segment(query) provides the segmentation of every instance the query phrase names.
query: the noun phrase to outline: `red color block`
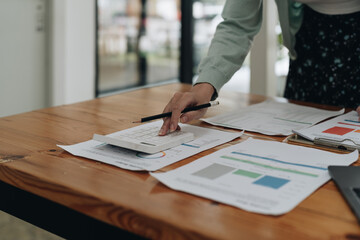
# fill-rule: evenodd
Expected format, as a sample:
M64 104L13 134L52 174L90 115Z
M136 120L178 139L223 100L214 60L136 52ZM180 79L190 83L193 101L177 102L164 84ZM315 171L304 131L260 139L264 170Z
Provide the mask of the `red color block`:
M354 130L355 129L340 127L335 126L335 127L330 128L322 132L325 133L326 133L338 135L345 135L345 134L350 132Z

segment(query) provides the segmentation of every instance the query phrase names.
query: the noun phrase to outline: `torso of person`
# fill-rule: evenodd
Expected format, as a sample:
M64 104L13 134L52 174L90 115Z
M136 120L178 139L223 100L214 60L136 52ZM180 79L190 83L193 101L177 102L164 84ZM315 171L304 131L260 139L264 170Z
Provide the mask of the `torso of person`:
M356 12L360 11L360 0L298 0L296 1L305 4L314 10L320 13L332 15L341 14L347 14Z

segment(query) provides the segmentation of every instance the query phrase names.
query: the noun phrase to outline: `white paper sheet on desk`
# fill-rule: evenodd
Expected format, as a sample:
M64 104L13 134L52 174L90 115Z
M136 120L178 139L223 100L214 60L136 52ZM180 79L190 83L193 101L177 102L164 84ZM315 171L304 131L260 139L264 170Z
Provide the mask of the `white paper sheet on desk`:
M303 129L299 130L294 130L294 134L295 133L309 140L313 141L317 138L330 140L335 142L333 143L342 143L355 146L355 144L360 145L360 125L359 116L356 111L352 111L347 113L308 128Z
M206 128L189 125L180 125L182 130L194 133L195 135L195 140L167 150L154 154L150 154L142 153L106 144L102 144L98 141L92 140L68 146L58 146L74 155L84 157L120 167L125 169L137 171L145 170L150 171L154 171L201 152L232 140L242 135L242 132L229 132ZM158 125L160 130L161 121L151 123L151 124Z
M291 210L314 191L330 179L327 168L330 165L349 165L358 159L358 151L347 154L339 154L272 141L256 140L250 138L244 142L220 150L174 170L164 173L150 173L161 182L171 188L207 198L249 211L263 214L276 215L283 214Z
M332 139L336 141L341 141L345 139L353 139L356 143L360 144L360 124L358 112L352 111L332 119L326 121L311 127L299 130L293 131L303 137L309 140L313 141L318 138Z
M306 128L325 119L344 113L344 109L337 111L330 111L288 103L278 102L271 100L252 105L248 107L239 109L223 114L202 120L214 125L237 129L241 129L260 133L268 135L288 135L292 134L292 130L297 130Z

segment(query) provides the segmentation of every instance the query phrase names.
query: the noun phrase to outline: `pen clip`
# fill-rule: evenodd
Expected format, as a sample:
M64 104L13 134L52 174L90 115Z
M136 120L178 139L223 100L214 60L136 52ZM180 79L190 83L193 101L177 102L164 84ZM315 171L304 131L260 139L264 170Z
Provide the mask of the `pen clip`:
M354 140L346 138L341 140L322 138L315 138L314 140L314 144L318 145L322 145L326 146L335 147L339 149L346 150L353 150L360 149L360 144L356 143ZM351 142L351 144L344 143L347 141Z

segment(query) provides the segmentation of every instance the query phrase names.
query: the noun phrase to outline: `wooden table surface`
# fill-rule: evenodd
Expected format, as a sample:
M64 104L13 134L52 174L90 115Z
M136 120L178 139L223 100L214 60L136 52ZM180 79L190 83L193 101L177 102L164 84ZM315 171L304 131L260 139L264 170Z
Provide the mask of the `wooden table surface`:
M174 92L187 90L191 86L183 84L170 84L157 87L147 88L84 102L38 110L8 117L0 118L0 181L59 204L88 216L146 238L161 239L289 239L347 239L360 238L360 229L355 217L332 181L327 183L304 200L292 212L279 216L269 216L252 213L189 194L172 190L160 183L146 172L134 172L72 155L59 148L56 144L69 145L92 139L93 133L107 134L134 126L133 121L145 116L160 113ZM224 92L219 96L220 106L209 109L206 116L213 116L241 106L245 106L263 101L265 97L253 95ZM245 137L206 151L159 170L164 171L176 168L217 150L246 139ZM216 128L196 120L193 124ZM271 137L275 140L281 141L284 137Z

